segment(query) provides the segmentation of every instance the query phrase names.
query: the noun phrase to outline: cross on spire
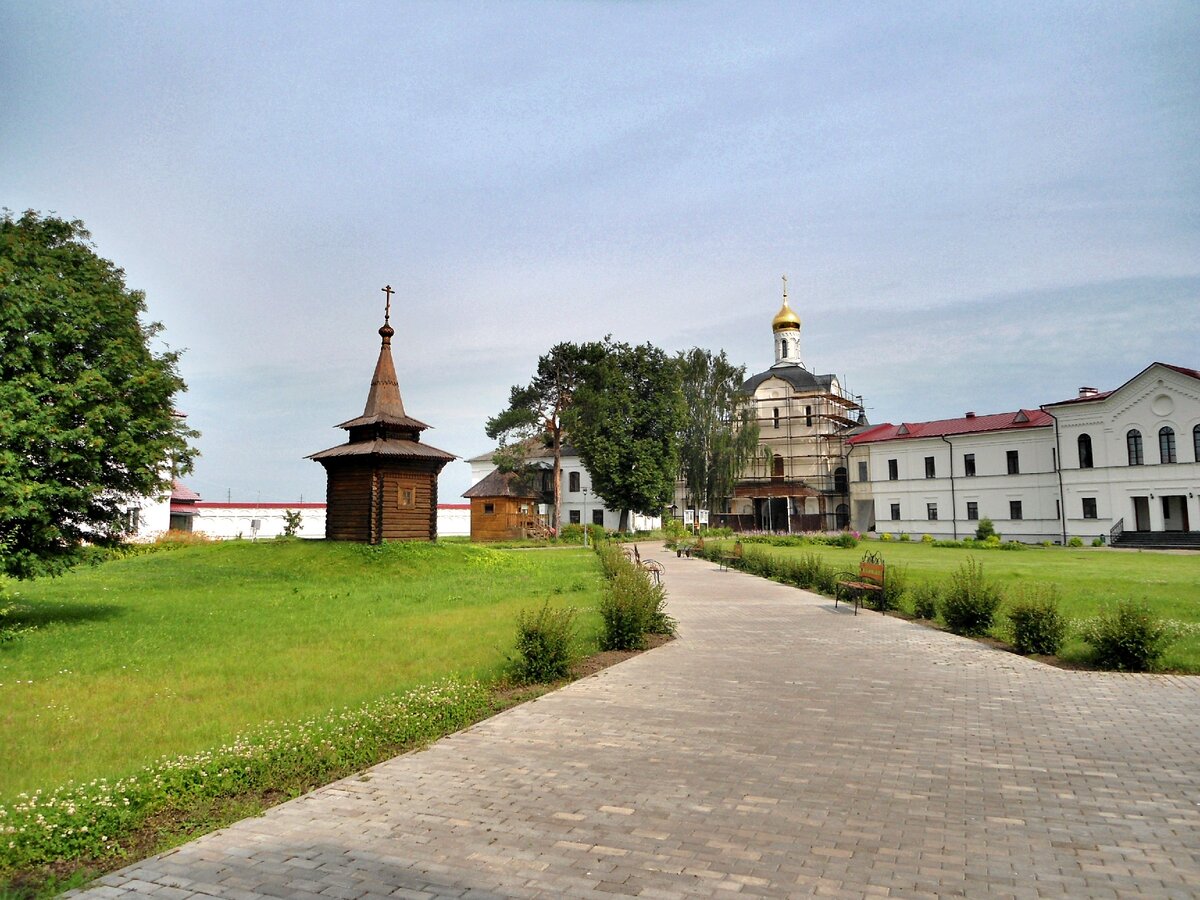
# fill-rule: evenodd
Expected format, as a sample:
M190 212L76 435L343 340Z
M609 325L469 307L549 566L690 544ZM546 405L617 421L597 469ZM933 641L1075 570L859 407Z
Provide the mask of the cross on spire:
M381 289L386 295L385 314L385 325L389 324L390 314L390 305L391 297L394 292L394 290L388 285Z
M786 302L787 299L787 276L782 274L783 290L783 297Z

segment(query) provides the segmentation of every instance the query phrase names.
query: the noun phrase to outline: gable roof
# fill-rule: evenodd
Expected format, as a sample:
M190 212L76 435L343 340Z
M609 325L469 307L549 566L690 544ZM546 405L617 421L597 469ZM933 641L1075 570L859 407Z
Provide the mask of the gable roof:
M522 441L517 445L523 448L526 461L532 463L539 460L552 460L554 455L553 448L546 446L542 436L535 435ZM562 458L578 456L578 451L570 442L570 437L564 434L562 440L560 451ZM498 447L468 459L468 463L483 462L491 462L500 448Z
M1185 367L1168 364L1156 361L1149 365L1115 389L1086 396L1071 398L1066 400L1044 404L1042 404L1042 408L1055 407L1081 403L1096 402L1103 400L1122 390L1131 383L1156 366L1168 369L1200 381L1200 371Z
M1053 418L1043 410L1022 410L979 416L975 415L927 422L893 424L887 423L869 428L849 438L847 443L855 445L895 440L914 439L1047 427L1053 424Z
M516 473L502 473L497 469L490 473L461 495L466 498L505 497L536 500L540 498L540 491L536 490L528 478L522 478Z

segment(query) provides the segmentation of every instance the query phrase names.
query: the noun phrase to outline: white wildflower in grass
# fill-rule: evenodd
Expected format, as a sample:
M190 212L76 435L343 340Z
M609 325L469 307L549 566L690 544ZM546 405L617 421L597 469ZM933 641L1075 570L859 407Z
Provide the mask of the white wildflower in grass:
M9 805L0 804L0 833L11 838L0 852L0 874L54 861L118 856L124 851L120 839L131 834L150 814L169 805L185 808L189 802L273 788L322 783L377 762L400 749L434 739L471 723L485 711L490 696L486 687L472 680L449 679L400 694L389 695L356 708L345 708L296 723L269 723L211 751L161 759L135 775L109 783L103 779L21 794Z

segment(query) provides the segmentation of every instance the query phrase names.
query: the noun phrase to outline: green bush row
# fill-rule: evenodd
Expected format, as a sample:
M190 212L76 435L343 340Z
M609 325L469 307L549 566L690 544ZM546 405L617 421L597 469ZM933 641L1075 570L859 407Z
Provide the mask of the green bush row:
M1023 587L1006 606L1003 587L985 576L982 564L972 558L964 562L945 583L921 582L906 592L907 573L902 566L887 566L884 595L877 604L886 609L898 608L906 595L912 615L928 621L940 617L950 632L967 636L981 636L993 631L1002 607L1006 618L1001 630L1020 654L1056 655L1073 629L1059 610L1058 589L1049 584ZM1100 668L1147 672L1157 665L1168 646L1189 631L1186 626L1162 620L1144 605L1128 601L1119 603L1096 618L1075 624L1075 633L1092 648L1092 662ZM728 548L713 544L696 553L716 562L724 558L727 564L753 574L829 595L833 594L839 574L815 554L783 558L748 548L740 559L727 558Z

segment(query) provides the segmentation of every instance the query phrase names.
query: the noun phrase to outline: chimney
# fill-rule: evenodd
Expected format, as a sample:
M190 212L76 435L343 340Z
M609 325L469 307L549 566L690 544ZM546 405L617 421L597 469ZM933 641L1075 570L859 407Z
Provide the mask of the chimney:
M1078 397L1080 398L1084 398L1096 396L1099 392L1097 388L1093 387L1083 386L1079 388Z
M976 417L976 413L973 411L969 411L964 414L967 419L972 419Z

